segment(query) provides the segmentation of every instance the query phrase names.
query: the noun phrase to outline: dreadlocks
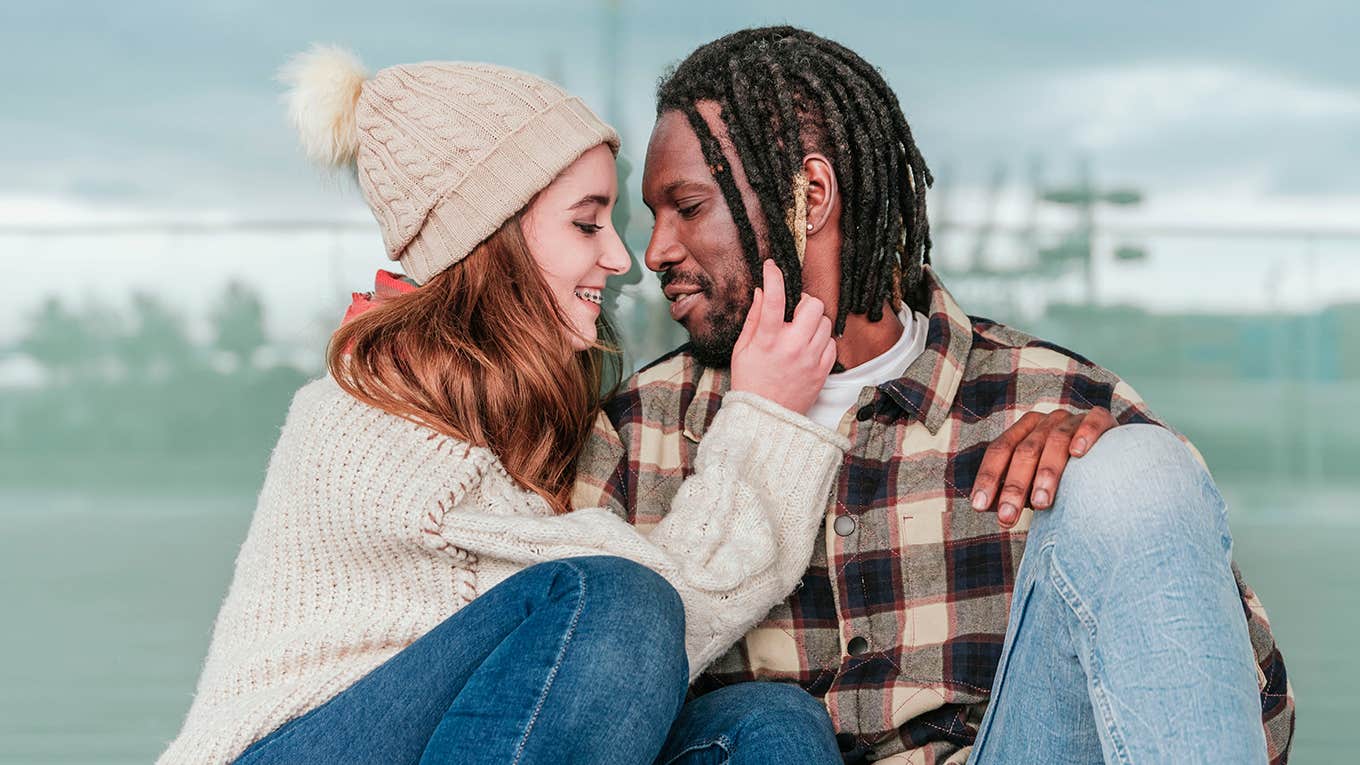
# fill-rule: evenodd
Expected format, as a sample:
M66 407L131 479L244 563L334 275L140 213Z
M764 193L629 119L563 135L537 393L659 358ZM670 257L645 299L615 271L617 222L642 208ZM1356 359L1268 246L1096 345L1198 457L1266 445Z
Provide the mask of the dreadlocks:
M720 116L767 222L770 255L784 272L790 313L801 291L801 232L794 231L795 187L800 183L805 152L817 151L830 157L844 198L840 219L842 236L840 297L834 332L842 334L848 314L866 314L871 321L880 320L885 302L897 308L904 299L913 310L927 311L921 273L932 249L926 212L926 190L933 182L896 97L877 70L849 49L806 31L786 26L742 30L700 47L660 80L657 114L672 110L683 113L699 138L705 159L731 210L751 273L760 271L756 235L718 139L696 107L698 101L714 101L721 107Z

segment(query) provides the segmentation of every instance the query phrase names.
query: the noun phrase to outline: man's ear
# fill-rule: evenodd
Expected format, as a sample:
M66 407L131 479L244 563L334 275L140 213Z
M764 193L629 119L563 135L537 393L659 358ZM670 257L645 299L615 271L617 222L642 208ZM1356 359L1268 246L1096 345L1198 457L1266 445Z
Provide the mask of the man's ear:
M821 153L810 153L803 159L802 170L807 179L806 206L807 236L811 237L821 230L830 220L832 213L838 206L838 187L833 167L829 159Z

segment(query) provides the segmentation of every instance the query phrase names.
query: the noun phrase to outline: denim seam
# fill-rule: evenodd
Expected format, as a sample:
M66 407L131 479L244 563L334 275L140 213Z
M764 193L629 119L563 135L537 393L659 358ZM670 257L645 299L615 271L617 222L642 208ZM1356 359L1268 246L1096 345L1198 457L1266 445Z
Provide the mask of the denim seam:
M1063 570L1056 554L1056 545L1051 545L1049 560L1050 580L1061 597L1086 631L1090 642L1089 651L1091 666L1088 670L1094 705L1099 712L1111 741L1113 753L1121 763L1131 763L1125 738L1100 680L1100 661L1096 647L1098 623Z
M717 745L727 757L719 765L730 761L731 755L731 743L726 735L720 735L719 737L700 744L694 744L677 753L672 757L665 761L664 765L672 765L677 762L683 756Z
M575 633L585 602L587 585L586 578L579 568L564 559L561 563L576 573L580 584L580 591L576 609L565 633L554 664L547 677L533 712L522 736L516 747L512 765L518 765L524 753L528 740L555 680L557 674L564 660L566 651Z
M1016 588L1024 587L1024 597L1015 616L1017 620L1015 630L1011 630L1008 624L1006 640L1003 644L1003 652L998 664L992 688L988 690L988 707L974 737L974 746L970 756L970 762L981 762L981 756L988 740L991 736L992 718L995 703L1005 685L1006 674L1010 667L1010 658L1021 627L1025 621L1035 584L1035 576L1029 576L1026 581L1016 582ZM1036 552L1042 556L1047 550L1047 546L1039 548Z

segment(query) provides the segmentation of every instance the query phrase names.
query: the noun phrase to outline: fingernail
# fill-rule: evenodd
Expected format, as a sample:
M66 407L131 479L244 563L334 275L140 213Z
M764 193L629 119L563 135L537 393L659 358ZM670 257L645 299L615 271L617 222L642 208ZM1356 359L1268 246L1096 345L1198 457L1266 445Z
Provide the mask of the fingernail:
M1075 442L1074 446L1076 455L1081 455L1085 453L1088 445L1087 439L1083 438L1078 438Z
M1015 506L1009 503L1003 503L1000 507L998 513L999 518L1003 523L1008 524L1013 520L1017 512Z
M1049 493L1045 490L1041 489L1034 492L1034 501L1037 506L1047 506L1049 501Z
M984 510L988 505L986 492L979 490L972 495L972 508L975 510Z

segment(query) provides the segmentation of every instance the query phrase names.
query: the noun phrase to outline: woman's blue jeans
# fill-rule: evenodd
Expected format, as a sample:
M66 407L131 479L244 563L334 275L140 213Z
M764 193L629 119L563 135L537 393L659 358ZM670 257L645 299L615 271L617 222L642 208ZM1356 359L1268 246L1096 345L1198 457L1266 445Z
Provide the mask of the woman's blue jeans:
M765 683L735 685L685 704L688 670L684 646L684 612L677 593L662 577L639 565L614 557L589 557L548 562L523 570L484 594L337 696L257 741L236 760L236 765L372 763L386 765L452 763L568 763L697 765L701 763L840 762L830 721L822 705L799 688Z

